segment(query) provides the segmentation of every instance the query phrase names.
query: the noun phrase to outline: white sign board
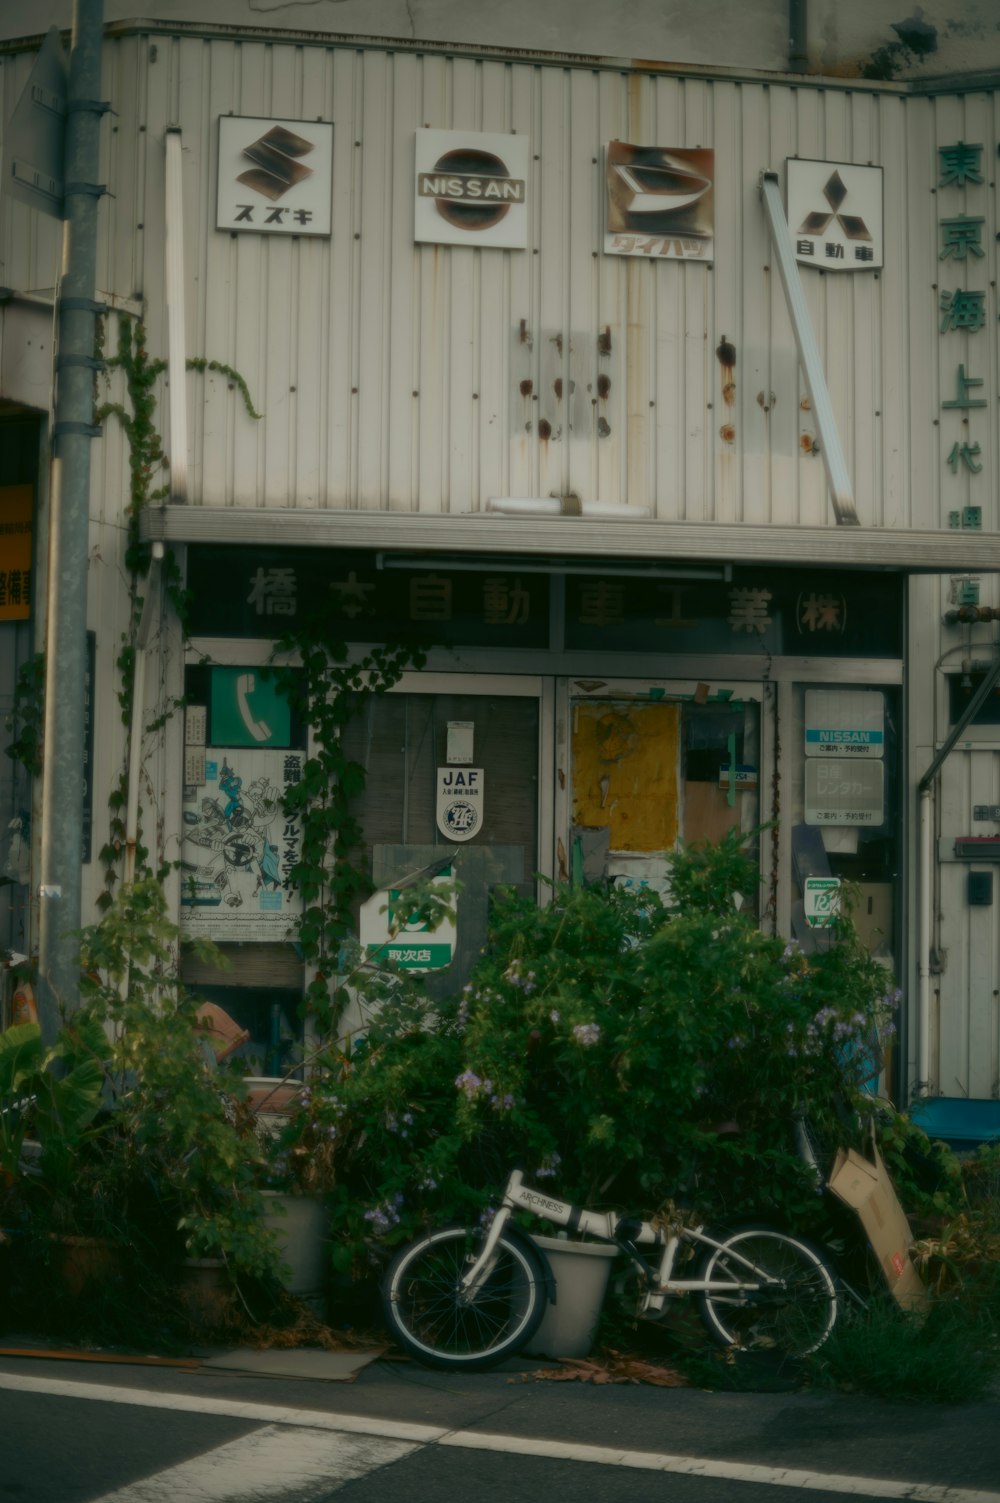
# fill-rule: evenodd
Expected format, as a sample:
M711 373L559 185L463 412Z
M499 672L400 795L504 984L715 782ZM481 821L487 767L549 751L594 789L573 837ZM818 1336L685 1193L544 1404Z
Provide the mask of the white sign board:
M786 161L787 185L787 220L798 263L828 271L872 271L883 266L883 183L882 168L813 160L790 159Z
M216 227L222 230L305 236L330 236L332 229L332 174L333 124L328 122L278 120L271 118L223 116L219 121L217 207Z
M882 758L884 754L885 734L885 708L884 695L877 691L841 690L807 690L805 696L805 718L804 733L806 757L863 758Z
M529 148L528 137L503 134L422 129L416 132L415 161L415 240L419 242L497 248L526 249L528 236L527 207Z
M853 761L848 758L831 758L808 760L805 765L805 824L810 825L857 826L880 827L885 820L884 763L880 761Z
M438 829L449 841L463 842L471 839L481 830L484 814L484 770L480 768L446 766L437 770L436 820Z
M839 878L806 877L803 894L805 920L809 927L829 927L840 915L840 895L841 883Z
M183 831L181 850L181 926L187 934L219 941L283 941L289 937L302 904L289 875L300 859L301 829L299 818L287 819L282 808L285 787L300 780L305 757L303 751L212 747L205 755L203 785L186 787L182 809Z
M604 246L605 253L659 258L712 260L714 245L714 153L713 149L639 146L616 140L608 144L606 158L607 218Z
M365 952L375 964L391 962L401 969L415 972L444 968L452 963L457 936L455 917L446 918L433 930L417 916L410 917L406 912L406 890L386 889L375 893L361 907L359 915L359 940ZM453 869L449 866L434 878L431 885L445 885L453 880Z

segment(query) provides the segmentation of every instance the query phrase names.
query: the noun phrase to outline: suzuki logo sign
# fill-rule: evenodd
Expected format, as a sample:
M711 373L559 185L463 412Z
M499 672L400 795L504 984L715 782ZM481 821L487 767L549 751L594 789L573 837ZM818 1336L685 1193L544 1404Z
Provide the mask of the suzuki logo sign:
M225 116L220 118L217 208L217 228L272 234L330 236L332 227L332 150L333 128L331 123Z

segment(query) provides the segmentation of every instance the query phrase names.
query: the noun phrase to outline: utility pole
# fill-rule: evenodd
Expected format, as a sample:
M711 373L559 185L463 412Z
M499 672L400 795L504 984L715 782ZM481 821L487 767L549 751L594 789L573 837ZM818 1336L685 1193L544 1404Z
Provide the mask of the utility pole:
M106 107L100 101L103 0L74 0L66 124L63 263L58 297L48 585L39 904L39 1017L44 1040L54 1042L61 1011L71 1013L79 1007L79 930L81 925L87 600L89 539L90 443L98 431L92 424L97 308L95 300L98 199L105 190L99 184L99 120Z

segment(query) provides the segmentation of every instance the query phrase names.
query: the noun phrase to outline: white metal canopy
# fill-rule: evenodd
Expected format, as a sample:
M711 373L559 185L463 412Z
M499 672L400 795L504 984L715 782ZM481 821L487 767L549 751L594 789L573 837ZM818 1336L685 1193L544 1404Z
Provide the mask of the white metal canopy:
M790 564L818 568L852 568L938 574L1000 571L1000 533L970 531L666 522L643 518L609 521L581 517L513 518L476 513L429 515L404 512L247 508L166 505L144 509L139 523L144 541L280 547L356 548L458 555L469 553L579 557L585 559L707 561L738 564Z

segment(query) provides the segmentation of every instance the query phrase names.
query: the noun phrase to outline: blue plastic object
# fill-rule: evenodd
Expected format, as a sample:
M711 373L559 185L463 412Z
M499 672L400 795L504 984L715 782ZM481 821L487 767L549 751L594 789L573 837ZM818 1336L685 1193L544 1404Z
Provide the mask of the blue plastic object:
M909 1113L911 1119L933 1139L941 1140L954 1147L972 1147L979 1144L1000 1141L1000 1100L932 1097L919 1099L912 1104Z

